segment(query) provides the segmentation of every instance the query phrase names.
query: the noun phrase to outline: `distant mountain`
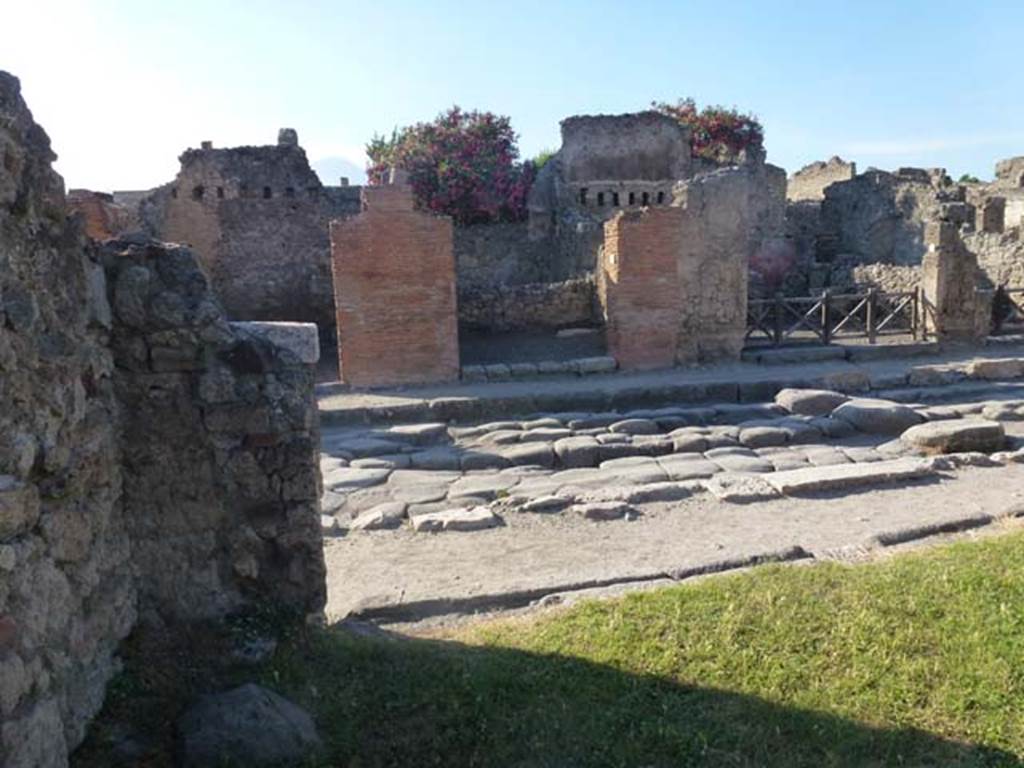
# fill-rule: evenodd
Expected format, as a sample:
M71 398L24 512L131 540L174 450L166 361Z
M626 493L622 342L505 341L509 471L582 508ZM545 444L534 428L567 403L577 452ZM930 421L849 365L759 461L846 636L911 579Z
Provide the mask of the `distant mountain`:
M347 177L351 185L360 185L366 182L365 169L343 157L327 157L311 161L311 165L325 186L338 186L340 177Z

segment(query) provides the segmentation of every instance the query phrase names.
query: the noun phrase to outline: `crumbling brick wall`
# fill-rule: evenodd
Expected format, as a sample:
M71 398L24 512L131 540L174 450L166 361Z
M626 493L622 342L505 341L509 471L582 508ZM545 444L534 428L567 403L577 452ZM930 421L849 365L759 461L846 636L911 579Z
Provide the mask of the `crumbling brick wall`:
M456 292L451 219L414 211L411 190L402 184L363 188L365 210L354 218L331 222L331 238L341 381L356 386L371 386L456 380L459 374Z
M589 276L559 282L477 288L458 286L458 311L459 327L475 331L500 332L523 330L555 330L578 326L589 326L595 322L595 283Z
M324 570L320 536L316 416L311 368L264 340L229 325L191 251L142 240L87 247L76 218L68 218L61 178L52 171L49 139L27 111L16 79L0 71L0 764L7 768L60 768L81 740L115 670L115 648L141 617L171 620L161 632L194 618L215 618L248 603L274 601L315 613L324 605Z

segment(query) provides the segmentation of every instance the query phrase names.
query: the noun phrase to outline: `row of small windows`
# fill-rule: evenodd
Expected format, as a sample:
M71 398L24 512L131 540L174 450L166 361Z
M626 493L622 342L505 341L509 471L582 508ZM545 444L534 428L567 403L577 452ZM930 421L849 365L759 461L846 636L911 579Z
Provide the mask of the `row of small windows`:
M596 206L604 207L610 195L610 203L612 207L621 207L620 192L613 191L609 193L599 191L596 195ZM645 191L641 193L628 192L628 206L638 205L647 206L651 205L651 192ZM579 191L579 204L586 207L589 203L588 188L582 187ZM656 204L660 205L665 203L666 196L664 191L658 191L655 196Z
M202 185L197 185L191 189L191 199L196 200L203 200L207 194L207 189ZM270 199L274 198L273 189L269 186L263 186L261 192L262 199ZM244 184L239 187L238 196L243 198L254 197L250 193L248 186ZM296 198L296 188L287 186L284 191L284 198ZM216 199L225 199L225 187L218 186L214 190ZM317 197L321 190L316 187L311 187L307 189L308 197ZM172 198L178 199L178 190L175 186L171 191Z

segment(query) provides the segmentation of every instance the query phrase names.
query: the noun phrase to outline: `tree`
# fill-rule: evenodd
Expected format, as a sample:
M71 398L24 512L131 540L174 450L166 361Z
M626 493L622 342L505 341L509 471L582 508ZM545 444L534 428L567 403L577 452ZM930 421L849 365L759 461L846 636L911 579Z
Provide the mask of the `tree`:
M691 129L691 151L694 156L721 162L734 162L743 150L753 147L759 149L763 147L764 134L762 125L754 115L740 112L736 109L719 106L706 106L699 111L693 98L679 99L675 104L652 102L652 108L675 119Z
M425 210L451 215L458 224L522 220L526 215L526 198L536 172L532 162L518 163L517 137L512 129L509 118L488 112L466 111L454 106L430 122L393 130L389 139L376 134L366 148L369 163L367 173L370 184L384 183L392 166L407 171L418 207Z

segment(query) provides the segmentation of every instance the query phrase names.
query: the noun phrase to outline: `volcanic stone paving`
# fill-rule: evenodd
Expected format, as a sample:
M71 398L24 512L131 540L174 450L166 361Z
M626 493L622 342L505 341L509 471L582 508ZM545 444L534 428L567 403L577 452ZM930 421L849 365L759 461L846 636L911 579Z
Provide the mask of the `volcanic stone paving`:
M334 534L404 527L425 533L473 531L502 525L509 514L564 514L597 521L640 518L643 503L676 501L704 491L727 502L749 502L790 494L906 480L933 474L940 466L929 455L981 451L947 461L978 463L1020 460L1020 452L1010 452L1002 422L1024 419L1024 391L1014 386L975 392L993 398L939 405L906 404L883 399L855 398L824 390L782 390L773 403L661 408L620 413L561 413L468 426L419 424L370 429L334 429L323 433L324 528Z

